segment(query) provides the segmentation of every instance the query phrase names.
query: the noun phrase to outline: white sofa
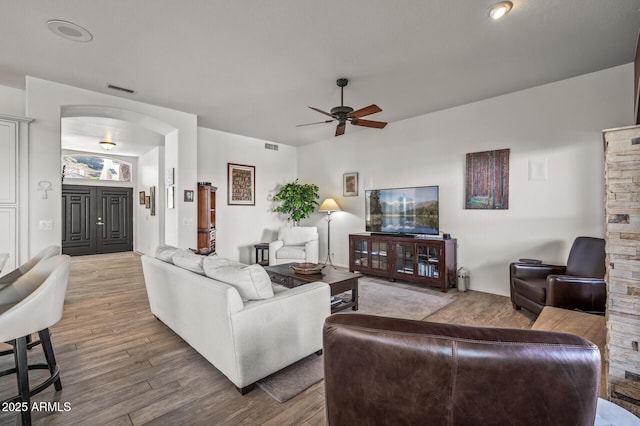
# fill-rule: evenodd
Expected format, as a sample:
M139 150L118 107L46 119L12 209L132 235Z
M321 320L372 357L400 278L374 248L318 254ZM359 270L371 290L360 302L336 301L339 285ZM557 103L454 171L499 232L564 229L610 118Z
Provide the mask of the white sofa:
M315 282L290 289L277 285L272 285L274 296L265 299L243 301L237 288L232 285L210 278L148 255L142 255L142 263L146 287L152 313L175 332L219 370L244 394L253 389L255 382L301 359L322 349L322 329L325 318L330 315L330 290L327 283Z
M277 240L269 243L269 264L272 265L288 263L298 263L303 262L318 263L319 259L319 236L316 226L308 227L296 226L294 227L282 227L279 231Z

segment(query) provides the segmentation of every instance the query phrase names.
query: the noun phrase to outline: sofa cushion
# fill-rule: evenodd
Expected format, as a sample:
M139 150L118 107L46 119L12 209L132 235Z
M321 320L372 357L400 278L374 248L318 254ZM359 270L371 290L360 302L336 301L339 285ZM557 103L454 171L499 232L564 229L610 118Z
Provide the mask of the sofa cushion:
M203 268L203 257L192 252L192 251L185 249L177 249L172 258L173 264L184 269L197 273L201 275L205 275Z
M155 258L169 263L173 263L173 256L178 249L175 247L168 245L159 245L156 250L155 254Z
M276 251L276 258L281 259L298 259L303 261L306 259L305 250L304 246L284 246Z
M213 279L229 284L237 289L243 301L267 299L273 297L274 293L270 279L267 273L262 266L257 264L247 265L218 257L206 257L203 263L203 268L206 276Z
M318 239L317 227L299 227L284 227L280 229L279 235L278 239L284 241L284 246L293 245L303 245L309 241Z

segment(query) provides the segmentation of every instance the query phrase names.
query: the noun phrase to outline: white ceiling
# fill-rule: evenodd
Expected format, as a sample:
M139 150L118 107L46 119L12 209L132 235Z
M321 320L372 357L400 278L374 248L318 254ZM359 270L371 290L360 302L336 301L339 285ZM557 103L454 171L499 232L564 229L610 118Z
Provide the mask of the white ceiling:
M140 156L154 147L164 145L164 136L138 125L125 121L116 119L96 117L63 117L61 121L61 145L63 149L107 154L98 142L108 139L116 143L116 147L107 153L120 156Z
M487 11L497 0L331 0L316 1L284 0L257 1L239 0L180 1L176 0L36 0L26 1L0 0L3 22L0 32L0 84L24 86L24 74L196 114L201 126L291 145L303 145L333 137L335 124L300 127L295 125L325 120L325 116L306 108L311 105L327 111L340 103L340 92L334 81L341 76L351 79L345 91L345 104L357 109L376 102L384 111L366 118L392 122L607 68L633 62L640 23L640 0L513 0L514 10L500 21L491 21ZM79 43L55 36L45 25L50 18L71 21L88 29L94 36L90 43ZM109 83L137 90L135 95L124 95L105 88ZM382 132L386 130L348 127L346 131Z

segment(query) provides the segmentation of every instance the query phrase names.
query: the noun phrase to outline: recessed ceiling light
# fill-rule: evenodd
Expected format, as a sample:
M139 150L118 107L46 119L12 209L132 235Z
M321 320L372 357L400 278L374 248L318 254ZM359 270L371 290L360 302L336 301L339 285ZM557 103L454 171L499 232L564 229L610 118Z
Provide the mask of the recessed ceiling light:
M47 23L48 28L54 33L59 36L69 40L81 42L87 42L92 40L93 36L89 31L82 27L78 25L71 22L60 20L49 20Z
M494 5L491 9L489 13L490 17L495 20L499 19L509 13L513 6L513 3L510 1L504 1Z

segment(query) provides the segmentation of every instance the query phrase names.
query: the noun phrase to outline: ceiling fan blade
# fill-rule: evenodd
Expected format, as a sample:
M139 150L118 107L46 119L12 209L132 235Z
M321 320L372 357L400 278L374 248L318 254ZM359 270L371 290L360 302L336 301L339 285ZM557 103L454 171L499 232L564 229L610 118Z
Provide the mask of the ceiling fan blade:
M320 113L324 114L333 118L336 118L330 113L326 112L314 107L308 107L311 109Z
M330 123L336 120L325 120L327 121L323 121L311 123L304 124L294 126L296 127L300 127L312 125L321 124Z
M343 125L338 124L336 128L336 131L335 136L339 136L345 134L346 124L341 124Z
M351 124L359 126L383 129L387 124L387 122L376 121L370 120L355 119L351 121Z
M382 111L382 109L376 105L374 104L373 104L368 106L352 112L352 113L348 114L348 117L353 118L357 118L373 114Z

